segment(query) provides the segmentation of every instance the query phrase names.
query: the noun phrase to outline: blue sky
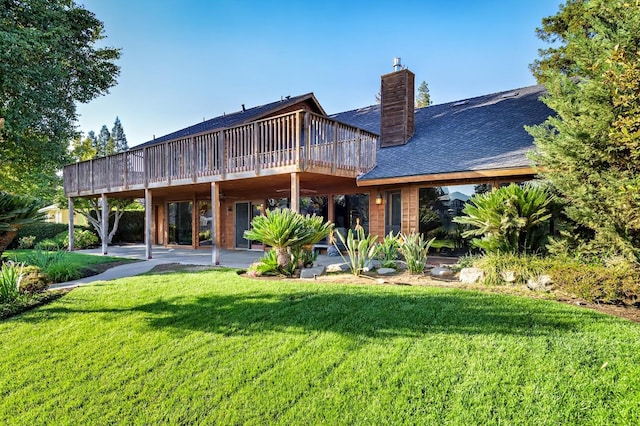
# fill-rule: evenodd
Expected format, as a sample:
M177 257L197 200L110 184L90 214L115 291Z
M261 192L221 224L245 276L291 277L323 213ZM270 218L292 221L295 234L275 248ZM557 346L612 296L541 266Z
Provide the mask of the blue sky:
M220 114L277 100L284 96L313 92L329 114L374 104L381 75L392 71L392 59L397 55L416 76L416 87L422 80L427 81L434 104L536 84L527 67L544 44L534 36L542 18L557 13L560 0L482 0L364 1L306 1L86 0L79 2L105 23L106 45L122 48L121 75L109 94L78 107L80 131L98 130L104 124L111 128L116 116L120 116L130 147Z

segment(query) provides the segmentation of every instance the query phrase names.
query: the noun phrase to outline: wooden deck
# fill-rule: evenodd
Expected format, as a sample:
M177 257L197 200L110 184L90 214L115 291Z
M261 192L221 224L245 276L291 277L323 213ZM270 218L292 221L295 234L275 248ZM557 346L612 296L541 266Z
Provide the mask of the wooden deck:
M194 135L140 148L132 148L126 152L64 166L64 194L69 197L100 195L149 188L166 187L304 171L350 177L355 177L375 167L378 135L347 125L307 111L297 111L243 125Z

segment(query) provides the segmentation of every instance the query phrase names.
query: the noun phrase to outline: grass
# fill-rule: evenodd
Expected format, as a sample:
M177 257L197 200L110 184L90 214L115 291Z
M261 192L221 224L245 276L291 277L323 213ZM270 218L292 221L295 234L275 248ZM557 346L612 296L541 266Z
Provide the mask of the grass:
M79 268L87 268L91 269L93 266L114 263L134 262L138 260L119 257L90 255L65 251L65 260L70 263L75 265ZM4 257L11 260L15 260L18 262L26 262L30 255L34 253L34 249L24 249L22 250L9 250L4 252Z
M148 275L82 287L47 305L0 323L0 399L0 424L159 424L379 424L638 424L640 420L640 324L555 302L443 288L345 285L292 281L260 281L243 278L230 271Z

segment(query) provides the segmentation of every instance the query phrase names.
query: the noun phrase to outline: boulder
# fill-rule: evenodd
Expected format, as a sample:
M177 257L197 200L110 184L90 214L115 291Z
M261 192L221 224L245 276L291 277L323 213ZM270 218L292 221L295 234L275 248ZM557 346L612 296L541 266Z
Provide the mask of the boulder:
M392 274L396 272L396 270L392 268L378 268L377 270L377 274L382 275L387 275Z
M548 275L544 274L534 278L530 278L527 282L527 287L532 290L537 291L549 291L553 286L552 278Z
M515 271L511 271L507 270L501 272L501 276L504 282L509 283L515 283L517 278Z
M351 269L347 263L337 263L335 264L331 264L326 267L326 272L329 273L338 273L347 272Z
M485 275L483 270L479 268L463 268L460 272L459 278L460 282L465 283L469 283L471 284L481 282L484 278Z
M300 278L303 279L314 279L315 277L324 275L326 272L327 267L320 265L322 266L318 266L309 268L305 268L300 271Z
M338 257L340 256L340 252L338 250L335 246L332 245L327 248L327 256L334 257Z
M431 275L435 277L445 278L449 278L456 274L450 269L445 267L439 266L440 267L436 267L431 270Z

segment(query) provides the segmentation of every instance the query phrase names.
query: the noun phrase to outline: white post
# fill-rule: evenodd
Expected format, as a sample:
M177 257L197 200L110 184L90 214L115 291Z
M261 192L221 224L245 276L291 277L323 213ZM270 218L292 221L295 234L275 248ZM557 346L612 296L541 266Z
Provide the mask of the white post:
M150 189L146 188L145 191L145 255L146 259L152 259L152 213L153 209L152 198L152 194Z
M74 202L73 197L68 197L68 232L69 238L68 251L72 252L74 249Z
M211 230L212 252L212 265L220 265L220 255L217 242L217 224L219 220L219 206L220 202L219 197L219 185L216 184L216 182L211 182L211 212L212 216L211 221Z
M106 195L103 192L101 196L102 222L102 254L107 256L108 252L108 222L109 214L108 207L108 203Z

